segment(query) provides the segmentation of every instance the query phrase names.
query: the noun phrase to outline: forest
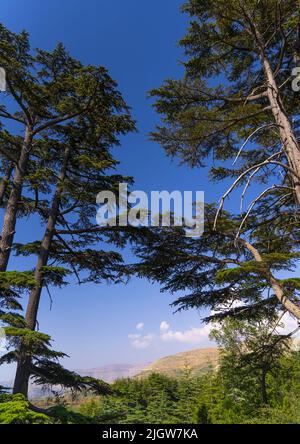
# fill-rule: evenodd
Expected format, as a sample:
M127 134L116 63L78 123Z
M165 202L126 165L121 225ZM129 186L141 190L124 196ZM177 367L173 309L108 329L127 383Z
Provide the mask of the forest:
M184 219L180 225L171 209L168 225L164 214L160 214L155 224L145 224L145 214L128 201L126 224L120 215L106 226L97 224L98 192L117 195L120 184L127 183L129 192L136 182L130 171L124 173L114 149L138 131L139 124L108 68L78 60L60 41L52 51L33 47L28 31L15 32L0 23L0 63L2 79L0 98L0 200L2 219L0 242L0 331L6 340L5 351L0 354L0 365L13 365L15 369L13 387L0 387L0 424L300 424L300 318L299 238L300 228L300 112L300 0L188 0L181 8L189 23L180 42L182 78L166 78L158 88L154 83L148 94L159 122L147 137L158 145L166 157L208 177L207 188L215 189L215 200L205 201L203 214L204 230L202 236L187 236L190 227ZM82 304L93 310L88 301L90 285L116 284L124 287L134 277L159 285L161 293L174 297L170 310L184 314L193 310L201 313L201 322L211 326L210 336L221 352L218 366L199 376L192 375L188 364L178 377L155 373L146 376L120 379L110 384L93 377L81 375L63 365L67 352L53 349L53 337L44 330L39 317L43 298L48 298L52 306L56 291L79 283L83 295ZM29 400L28 391L31 380L37 385L61 390L48 402ZM38 221L35 240L27 241L24 234L33 221ZM133 211L139 223L130 224ZM107 338L99 338L100 347ZM115 204L121 208L121 197Z

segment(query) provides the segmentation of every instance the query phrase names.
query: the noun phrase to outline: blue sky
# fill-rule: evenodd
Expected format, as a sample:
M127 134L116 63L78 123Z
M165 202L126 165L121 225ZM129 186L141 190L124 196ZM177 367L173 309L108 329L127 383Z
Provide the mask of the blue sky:
M138 133L122 138L122 146L116 150L116 156L120 161L120 171L135 178L135 189L146 190L204 190L206 201L218 201L225 185L213 186L209 185L204 171L188 169L167 158L159 145L149 141L148 134L159 120L146 93L152 88L160 86L163 80L169 77L179 78L184 70L178 61L182 58L182 51L176 43L185 33L187 26L187 17L178 10L183 1L177 0L84 0L47 0L42 2L38 0L1 0L2 22L13 31L18 32L24 29L30 32L32 47L51 49L61 40L73 56L79 58L83 63L105 65L117 83L126 101L132 108L133 117L137 120ZM70 368L89 368L111 363L134 363L150 361L164 355L206 345L206 330L201 329L199 313L191 311L173 315L169 303L175 298L171 295L160 293L158 285L152 285L143 280L133 279L127 286L87 285L79 287L75 284L53 292L53 306L50 312L48 295L44 292L39 317L40 330L54 336L54 348L65 352L71 356L64 364ZM35 239L41 228L33 221L22 220L18 227L18 239ZM7 367L0 367L0 381L11 377L13 371ZM167 322L159 334L161 321Z

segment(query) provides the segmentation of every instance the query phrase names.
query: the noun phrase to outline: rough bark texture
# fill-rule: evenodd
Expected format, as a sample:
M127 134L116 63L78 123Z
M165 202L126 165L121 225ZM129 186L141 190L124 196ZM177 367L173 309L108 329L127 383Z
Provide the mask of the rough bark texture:
M278 127L283 150L286 156L290 169L295 173L290 175L294 185L297 204L300 205L300 148L298 143L290 121L283 104L278 86L270 63L265 53L265 42L256 24L251 17L251 16L244 5L244 12L249 23L250 28L257 43L258 47L258 53L265 76L267 87L267 95L274 119Z
M249 25L249 31L253 36L257 43L258 47L258 52L265 76L267 87L267 95L273 116L276 124L277 124L282 145L289 166L291 178L294 186L296 202L300 206L300 148L288 116L283 104L278 86L270 63L265 53L265 42L256 24L252 19L251 15L247 9L245 2L241 2L242 8ZM300 307L289 299L284 293L283 289L280 283L266 267L265 274L276 296L286 310L300 321ZM245 247L250 251L257 262L262 262L262 258L258 250L246 241L242 241Z
M262 61L266 78L268 83L267 89L269 102L270 102L271 108L275 121L278 126L283 149L285 153L290 168L295 173L291 179L293 181L297 203L300 205L300 149L290 122L282 103L279 90L270 65L267 59L263 55Z
M43 239L41 245L34 274L36 285L32 290L29 297L25 318L28 329L35 330L40 299L43 286L43 277L42 268L47 265L51 245L59 212L60 201L63 188L62 184L65 179L67 166L70 153L70 149L69 147L65 149L64 160L60 175L59 181L53 198L50 215L49 215ZM28 386L30 375L30 370L31 360L22 355L22 345L20 351L20 358L17 367L13 392L16 393L21 393L27 397L28 393Z
M14 383L13 393L16 394L16 393L20 393L27 397L28 397L28 393L30 374L30 365L31 363L30 358L26 357L26 353L22 353L22 351L20 351L20 356L17 367Z
M0 271L6 271L10 255L14 237L16 221L17 219L18 205L22 195L22 188L29 158L32 139L32 134L31 129L27 126L26 128L24 141L18 162L16 166L12 183L12 187L5 212L3 225L0 242Z
M9 182L14 166L12 162L7 168L0 184L0 205L3 205L4 198Z

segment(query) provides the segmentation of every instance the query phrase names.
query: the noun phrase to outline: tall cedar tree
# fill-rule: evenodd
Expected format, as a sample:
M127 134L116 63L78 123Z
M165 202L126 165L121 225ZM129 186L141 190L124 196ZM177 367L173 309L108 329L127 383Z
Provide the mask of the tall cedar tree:
M219 216L225 200L237 186L244 185L241 200L242 205L247 190L254 180L265 188L250 204L236 228L236 244L257 262L257 267L264 270L273 291L285 308L300 320L300 310L297 299L290 299L283 285L271 273L270 263L263 261L263 255L268 254L268 244L263 244L264 234L259 241L257 237L260 224L273 231L277 240L270 251L285 254L285 246L279 240L280 236L290 237L288 243L292 251L297 248L299 241L300 165L299 130L299 95L292 90L292 70L299 62L300 34L300 1L253 0L211 1L190 0L182 7L192 18L187 36L181 42L186 51L185 74L182 80L167 80L161 88L152 91L151 95L157 97L155 107L163 117L163 124L151 136L161 143L168 155L177 156L186 164L203 167L207 158L211 162L210 177L214 182L234 177L234 182L223 196L213 224L215 229L219 222ZM251 238L247 234L252 233L254 220L257 228L253 246Z
M296 201L300 203L299 184L300 170L298 136L299 99L297 94L293 94L291 83L292 70L298 62L300 19L299 1L250 0L214 1L191 0L182 8L193 17L187 36L181 41L189 58L185 64L186 72L184 78L178 81L169 80L159 89L152 91L152 95L159 97L156 103L157 110L164 116L165 126L160 128L153 135L171 155L179 155L184 162L202 166L205 158L213 154L214 160L240 159L242 171L253 166L255 161L259 174L263 168L278 166L288 175L293 186ZM221 168L212 170L213 177L237 175L237 171L229 171ZM245 145L240 151L241 139L257 144L255 148ZM266 163L260 166L261 161Z
M7 324L6 333L14 349L1 358L1 363L17 361L18 365L13 392L27 395L29 377L33 376L37 383L59 384L80 389L89 386L101 392L108 392L107 387L88 378L83 378L62 368L56 360L65 354L51 350L51 337L36 330L38 309L42 289L51 285L64 286L66 276L73 272L80 282L100 282L104 280L118 281L124 271L120 254L100 246L106 242L119 246L124 244L120 233L95 227L96 195L101 190L117 190L119 182L131 182L130 178L111 173L118 163L111 155L111 148L118 144L118 136L135 129L128 109L117 89L116 85L103 67L85 66L69 56L61 44L52 52L37 50L35 54L31 54L27 34L16 35L1 27L3 38L1 55L7 74L8 94L14 97L13 106L19 106L18 111L9 112L3 104L0 113L3 119L17 120L25 129L24 141L2 128L0 136L3 140L2 163L3 179L2 203L6 207L1 242L1 321ZM18 215L38 213L45 229L43 239L27 244L13 244L15 225ZM5 271L12 249L19 256L37 255L37 261L34 271L15 272ZM25 317L15 312L22 308L18 300L20 293L30 291ZM5 149L10 143L14 147L9 156Z
M85 66L75 59L69 56L60 43L52 53L40 50L31 51L28 34L24 32L18 35L11 32L1 25L0 30L0 66L4 68L6 72L7 92L8 98L13 100L4 100L0 108L0 116L3 122L1 128L0 138L1 155L13 162L6 167L3 184L7 183L7 176L13 174L6 206L0 244L0 271L5 271L7 267L15 233L15 226L25 178L29 170L31 159L35 158L44 144L46 150L51 144L48 140L54 127L69 127L79 116L90 116L95 118L102 113L103 104L103 94L114 86L105 69L101 67ZM13 121L17 130L13 133L9 130ZM18 137L14 134L21 130L23 131L23 138ZM12 145L16 146L14 150L9 149ZM5 121L9 121L5 127Z

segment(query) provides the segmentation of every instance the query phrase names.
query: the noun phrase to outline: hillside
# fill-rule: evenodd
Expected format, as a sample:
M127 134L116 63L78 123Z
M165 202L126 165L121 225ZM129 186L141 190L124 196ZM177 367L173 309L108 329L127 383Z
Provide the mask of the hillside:
M185 352L183 352L161 358L151 363L134 365L126 364L121 364L109 365L92 369L82 370L76 370L80 375L98 378L110 383L117 379L131 377L143 377L154 372L166 374L170 376L179 376L186 367L190 368L193 376L195 376L203 374L217 366L219 353L217 348L209 348L195 349Z
M207 372L211 369L215 369L218 363L219 353L217 348L210 348L196 349L164 357L152 363L136 376L143 377L155 372L160 373L175 377L180 375L187 366L190 369L193 376L198 376Z
M74 370L83 376L90 376L111 383L121 378L144 377L154 372L160 373L175 377L179 376L187 366L190 369L193 376L201 375L216 367L218 362L218 357L219 353L217 348L201 348L179 353L161 358L151 363L137 364L115 364L89 369ZM29 397L37 399L50 394L49 392L41 387L31 383L29 391ZM0 382L0 385L11 387L12 381L8 382Z

